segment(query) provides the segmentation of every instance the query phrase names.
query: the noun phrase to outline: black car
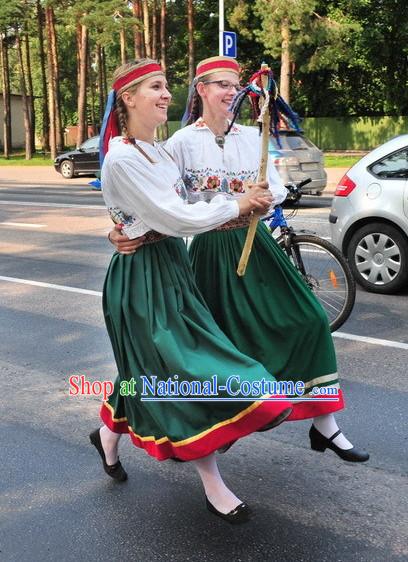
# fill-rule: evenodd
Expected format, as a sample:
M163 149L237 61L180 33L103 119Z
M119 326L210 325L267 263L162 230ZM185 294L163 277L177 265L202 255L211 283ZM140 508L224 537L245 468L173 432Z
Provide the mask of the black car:
M62 174L64 178L69 179L82 173L87 174L95 174L100 170L99 157L99 136L95 136L87 140L77 149L63 153L57 156L54 162L54 166L56 171Z

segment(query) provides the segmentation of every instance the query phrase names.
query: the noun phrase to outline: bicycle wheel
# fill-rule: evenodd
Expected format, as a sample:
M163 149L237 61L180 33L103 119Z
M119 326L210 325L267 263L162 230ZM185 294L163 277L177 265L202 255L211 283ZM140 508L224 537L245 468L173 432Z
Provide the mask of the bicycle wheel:
M289 257L302 276L309 287L314 293L325 310L327 314L331 331L336 331L349 317L355 303L356 285L349 266L346 260L339 250L332 243L313 235L299 235L295 234L292 239L292 244L289 251ZM281 248L284 249L283 239L278 238L278 242Z

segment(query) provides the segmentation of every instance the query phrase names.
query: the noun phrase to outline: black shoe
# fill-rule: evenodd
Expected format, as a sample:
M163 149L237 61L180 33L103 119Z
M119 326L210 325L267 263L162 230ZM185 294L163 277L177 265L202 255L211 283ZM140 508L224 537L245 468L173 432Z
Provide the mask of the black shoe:
M100 434L100 430L98 429L93 431L89 436L91 443L95 446L99 453L102 459L104 471L112 478L118 481L123 481L127 480L127 474L121 464L119 460L113 465L109 465L106 463L106 459L105 455L101 441Z
M341 430L339 430L333 434L330 438L327 438L323 435L312 425L310 429L309 434L312 449L316 451L323 452L328 448L335 452L342 459L349 462L366 462L369 458L369 454L364 451L360 451L354 447L350 449L342 449L332 442L337 436L341 434Z
M240 524L248 522L252 513L248 505L244 503L239 504L238 506L229 513L225 514L217 510L210 502L206 496L206 505L208 510L212 513L218 516L231 524Z

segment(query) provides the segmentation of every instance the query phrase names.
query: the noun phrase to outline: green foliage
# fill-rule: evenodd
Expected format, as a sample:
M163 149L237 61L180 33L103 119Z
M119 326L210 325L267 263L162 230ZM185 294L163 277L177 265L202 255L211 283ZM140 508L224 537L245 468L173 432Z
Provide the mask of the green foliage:
M349 116L408 115L408 2L402 0L225 0L226 27L238 33L238 59L242 67L244 83L265 57L278 79L280 70L282 20L287 17L291 36L290 53L294 69L290 104L303 116ZM142 29L143 23L134 18L130 4L125 0L42 0L42 5L52 5L55 13L60 71L60 83L63 126L77 124L77 75L76 42L78 24L87 25L90 37L91 79L96 89L95 51L97 44L104 47L106 55L107 79L110 84L113 71L120 63L119 31L125 30L128 59L134 58L133 31L135 25ZM19 68L15 46L15 33L26 32L30 35L30 51L38 131L41 124L40 98L42 90L35 0L8 0L0 4L0 31L9 47L11 89L13 93L20 93ZM173 95L173 102L169 112L170 119L178 121L183 113L188 87L187 81L188 69L187 0L167 0L166 39L166 55L170 88ZM195 31L195 61L218 54L218 0L194 0ZM95 111L98 116L98 95L95 95Z

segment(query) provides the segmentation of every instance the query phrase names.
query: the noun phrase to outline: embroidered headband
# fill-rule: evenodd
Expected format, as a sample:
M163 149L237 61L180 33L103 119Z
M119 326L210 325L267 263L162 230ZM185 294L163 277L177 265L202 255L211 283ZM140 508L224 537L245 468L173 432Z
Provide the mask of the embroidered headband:
M147 63L146 65L133 69L122 76L121 76L114 82L112 87L118 95L125 87L129 88L146 79L154 76L160 74L164 74L160 64L156 63Z
M145 64L124 73L116 79L109 94L105 110L100 134L99 149L99 157L101 168L105 156L108 151L110 139L120 134L120 128L116 108L117 97L125 91L148 78L158 75L165 75L160 65L155 62L146 62Z
M220 72L235 72L239 77L240 71L240 67L237 61L229 57L221 56L215 56L202 60L197 64L195 78L190 86L185 109L181 122L182 126L184 126L189 122L192 113L193 99L197 82L202 78L209 74Z
M203 60L198 63L196 70L195 78L195 82L201 78L208 74L219 72L223 72L227 71L234 72L239 75L240 69L238 62L236 60L229 57L221 56L215 56Z

